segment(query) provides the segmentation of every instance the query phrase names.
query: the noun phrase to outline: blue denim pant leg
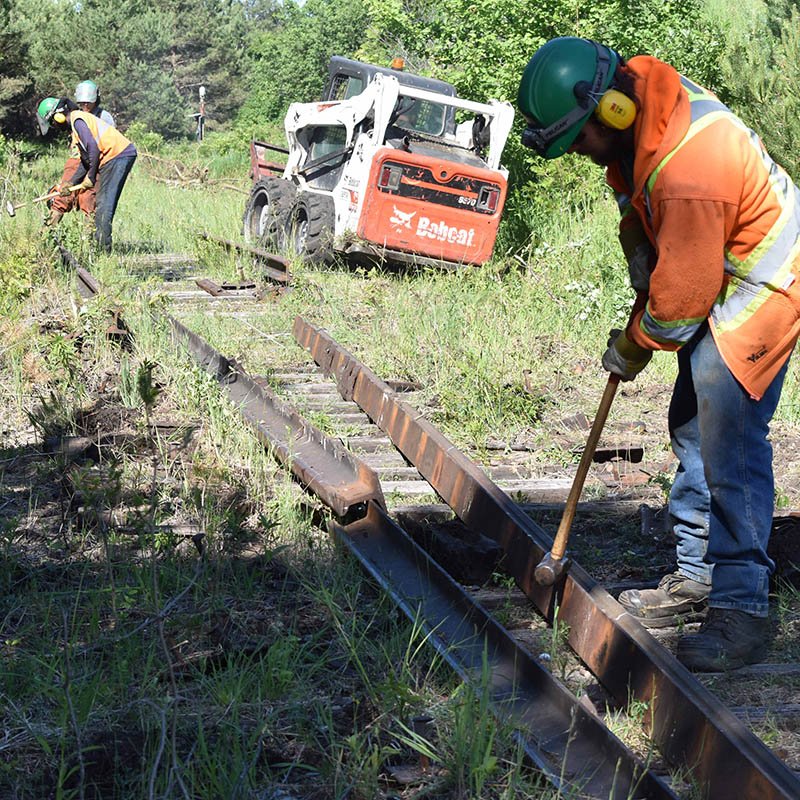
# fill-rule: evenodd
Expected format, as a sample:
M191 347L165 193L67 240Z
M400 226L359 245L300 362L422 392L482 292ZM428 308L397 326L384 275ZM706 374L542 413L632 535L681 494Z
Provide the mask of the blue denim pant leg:
M676 538L677 567L679 572L687 577L710 586L712 569L705 559L708 545L710 506L710 494L706 483L705 472L700 452L700 438L696 396L694 390L689 356L695 342L690 342L678 352L679 370L670 405L668 417L672 448L679 462L670 493L669 511L672 528Z
M118 156L112 159L102 166L99 172L99 179L95 215L95 239L99 247L106 251L110 251L112 243L112 222L124 184L136 159L136 155L131 156Z
M786 372L786 364L760 401L754 401L735 379L723 361L708 327L704 326L694 338L678 352L679 373L668 415L673 448L681 463L670 498L670 511L677 536L678 571L703 582L711 581L710 606L736 609L760 616L767 616L769 575L775 566L766 554L774 507L774 488L771 445L767 438L769 425L778 402Z

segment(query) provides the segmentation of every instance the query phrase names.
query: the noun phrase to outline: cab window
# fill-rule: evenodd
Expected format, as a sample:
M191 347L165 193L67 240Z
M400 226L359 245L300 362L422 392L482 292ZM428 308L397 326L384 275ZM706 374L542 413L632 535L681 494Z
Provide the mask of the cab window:
M347 141L345 126L335 125L315 127L310 134L308 152L306 163L310 163L330 154L340 152L345 149ZM323 189L333 189L337 185L339 178L347 159L346 154L339 158L335 158L321 165L305 176L310 185Z
M444 132L446 113L445 106L425 100L405 98L401 97L398 103L401 110L394 123L397 127L434 136L441 136Z
M334 77L329 99L342 101L348 99L361 93L364 87L364 83L362 79L356 76L351 76L343 74L339 74Z

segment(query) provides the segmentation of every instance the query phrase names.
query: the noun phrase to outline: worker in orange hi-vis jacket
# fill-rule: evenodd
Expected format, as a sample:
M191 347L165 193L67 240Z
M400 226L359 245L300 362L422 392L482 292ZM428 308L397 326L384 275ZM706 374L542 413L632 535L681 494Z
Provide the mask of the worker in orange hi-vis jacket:
M57 225L65 213L74 209L79 209L89 216L94 214L96 206L97 185L79 193L66 196L59 196L49 201L50 215L46 223L49 226ZM77 85L75 91L75 102L80 110L93 114L111 126L116 126L113 116L101 106L99 91L96 83L90 80L84 80ZM64 168L61 180L50 191L58 191L80 167L80 159L77 149L73 147Z
M620 237L636 298L626 330L613 335L602 360L605 369L629 381L645 368L654 350L677 351L678 373L668 414L671 442L680 464L670 493L669 510L677 544L677 568L654 589L628 590L619 596L622 606L647 627L665 627L678 621L705 618L699 632L681 636L676 655L690 669L717 671L759 661L767 652L769 578L775 566L767 554L774 507L774 486L769 425L781 393L788 362L800 332L800 191L766 151L759 137L714 95L658 59L643 54L626 61L611 48L590 40L563 36L545 43L528 62L519 87L518 105L527 122L522 142L548 159L575 152L604 167L621 212Z
M76 191L86 191L98 183L95 218L95 241L102 250L109 251L112 245L112 222L123 187L137 157L136 146L115 128L92 114L79 110L74 102L67 98L48 97L40 102L37 112L37 118L42 134L46 134L51 125L70 128L72 147L77 148L80 163L75 173L62 185L61 192L65 195Z

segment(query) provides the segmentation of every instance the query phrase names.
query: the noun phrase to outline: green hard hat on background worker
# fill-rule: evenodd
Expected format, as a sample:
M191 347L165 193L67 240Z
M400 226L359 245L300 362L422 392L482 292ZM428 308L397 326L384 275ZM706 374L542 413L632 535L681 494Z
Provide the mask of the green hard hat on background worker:
M549 41L538 49L525 68L518 91L517 105L529 124L523 133L523 143L548 159L556 158L564 154L572 144L596 107L599 96L611 86L620 58L613 50L590 40L574 37L560 37Z
M64 99L60 99L52 97L47 97L41 101L37 109L37 120L42 135L45 135L53 122L62 123L66 121L66 118L61 119L58 115L63 115L69 108Z

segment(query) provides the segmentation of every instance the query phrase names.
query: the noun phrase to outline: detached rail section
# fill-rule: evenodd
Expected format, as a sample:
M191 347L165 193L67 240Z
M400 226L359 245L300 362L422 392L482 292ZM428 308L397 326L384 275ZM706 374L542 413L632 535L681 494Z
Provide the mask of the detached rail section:
M797 800L800 796L800 779L780 760L577 564L573 563L564 581L555 587L540 587L534 580L535 567L550 548L550 539L511 499L416 410L398 398L393 390L322 330L298 317L294 324L294 336L326 373L334 378L343 397L355 401L418 470L467 526L493 539L504 548L506 564L521 589L546 620L552 622L557 603L559 620L569 625L569 643L576 654L623 707L634 698L648 704L645 722L666 761L687 769L705 797L744 800ZM516 685L512 673L503 674L509 686ZM631 796L644 796L644 787L638 787ZM530 723L540 731L540 720L531 718Z
M216 380L260 438L280 461L289 466L298 479L332 509L339 519L331 524L332 532L408 616L424 629L426 639L463 680L470 681L478 692L488 692L495 715L514 724L528 760L565 794L602 800L677 799L669 786L640 760L540 664L522 649L513 637L464 592L387 514L378 476L342 446L309 424L295 411L198 336L169 315L164 315L173 329L173 335ZM84 269L78 277L82 291L97 292L102 288Z

